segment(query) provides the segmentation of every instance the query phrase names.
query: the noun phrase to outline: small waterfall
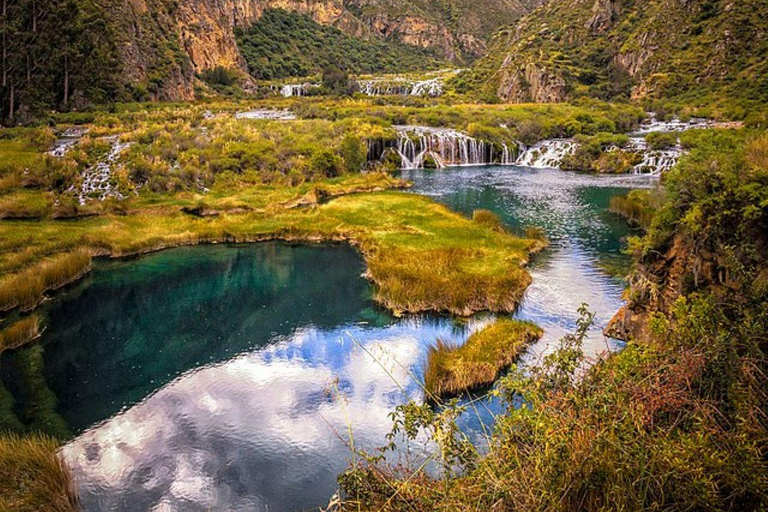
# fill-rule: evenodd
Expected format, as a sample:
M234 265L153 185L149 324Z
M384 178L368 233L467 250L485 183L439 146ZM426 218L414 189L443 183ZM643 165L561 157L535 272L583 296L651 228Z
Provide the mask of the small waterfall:
M500 165L506 166L511 165L515 165L516 159L516 152L508 147L506 143L502 145L502 150L500 162ZM522 145L517 146L522 150L524 150Z
M120 199L124 197L111 183L111 175L113 166L117 161L121 153L129 147L131 143L120 142L118 136L106 138L113 144L110 150L104 159L85 170L82 174L82 182L79 191L73 188L69 189L78 193L78 198L81 205L86 203L87 198L95 198L100 200L104 200L108 197L114 197Z
M302 83L300 84L286 84L281 87L281 94L285 97L297 97L306 96L312 88L316 88L320 85L309 83Z
M292 120L296 119L296 115L292 112L286 109L281 110L271 109L254 109L254 110L238 112L234 115L236 119L243 119L274 120Z
M648 117L632 135L646 135L653 132L680 132L692 129L702 129L714 127L715 123L711 120L700 118L692 118L686 122L682 121L677 117L667 121L662 121L658 120L656 114L652 112L647 112Z
M515 165L537 168L559 168L564 157L573 153L577 147L577 143L569 139L553 139L541 141L532 146L521 151L520 155L515 162Z
M69 150L79 143L81 138L89 131L87 128L82 128L76 127L74 128L70 128L60 133L53 146L48 152L48 154L54 157L60 158L65 156Z
M369 96L402 95L438 97L443 94L444 86L444 79L439 77L430 79L417 81L403 78L360 80L358 84L362 93Z
M405 126L394 126L398 136L396 141L369 141L369 160L382 159L390 149L394 149L401 158L401 169L419 169L424 168L425 162L431 159L436 167L482 165L492 163L494 154L493 145L453 129L409 125Z
M649 148L647 143L643 137L631 137L627 147L629 151L642 154L643 158L642 162L634 166L633 171L634 174L645 174L653 176L660 176L676 165L683 151L679 145L672 148L661 150L654 150Z

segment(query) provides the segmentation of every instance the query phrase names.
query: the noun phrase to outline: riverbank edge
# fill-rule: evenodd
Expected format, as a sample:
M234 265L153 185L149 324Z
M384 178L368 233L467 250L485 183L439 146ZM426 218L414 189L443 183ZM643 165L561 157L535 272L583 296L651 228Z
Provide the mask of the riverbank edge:
M58 291L77 282L86 276L92 270L92 258L122 259L135 257L178 247L201 245L232 244L246 244L273 241L307 244L334 243L347 243L360 253L366 264L366 272L362 275L374 285L374 301L397 316L428 312L466 317L481 311L504 313L513 312L518 305L523 293L532 280L525 268L531 256L546 248L546 241L521 238L506 232L495 232L491 235L502 241L508 237L524 245L526 253L525 257L518 255L517 262L522 271L518 285L514 290L507 290L503 300L494 301L489 299L491 292L489 285L485 295L465 304L447 304L431 303L427 300L406 301L392 297L385 282L389 276L379 269L379 262L392 248L361 235L353 230L338 229L329 233L300 230L290 224L269 232L250 235L237 235L225 233L218 237L176 238L172 240L160 239L155 243L135 250L117 251L102 247L77 247L73 250L54 255L53 259L46 259L10 277L45 273L40 270L46 265L55 266L55 258L64 259L77 255L78 264L65 275L56 275L55 285L43 287L34 300L26 304L5 309L0 315L21 318L7 326L0 334L4 333L25 321L49 298L48 294ZM421 201L428 201L441 210L445 221L452 216L460 217L461 221L480 230L489 229L427 198L409 194L405 197ZM35 328L26 340L15 339L11 347L0 344L0 350L17 348L38 338L40 333ZM327 197L325 204L342 197L371 195L371 191L355 191ZM455 259L461 263L475 263L482 254L459 254ZM319 202L288 207L296 210L315 211ZM400 189L405 188L396 182L392 188ZM477 277L466 274L468 280ZM87 259L81 256L87 252Z

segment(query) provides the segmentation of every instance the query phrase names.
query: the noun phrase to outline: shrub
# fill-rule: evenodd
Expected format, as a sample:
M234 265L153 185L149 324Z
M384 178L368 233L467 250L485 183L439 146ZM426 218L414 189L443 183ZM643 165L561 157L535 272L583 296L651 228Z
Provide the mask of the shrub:
M676 146L678 139L677 134L673 133L654 132L647 135L645 139L651 149L656 150L662 150L671 148Z

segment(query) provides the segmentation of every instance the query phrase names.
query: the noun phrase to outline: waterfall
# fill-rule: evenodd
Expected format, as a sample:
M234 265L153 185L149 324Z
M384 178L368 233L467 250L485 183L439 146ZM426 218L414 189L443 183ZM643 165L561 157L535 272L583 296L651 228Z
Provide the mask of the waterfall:
M406 126L394 126L397 133L397 140L392 142L377 140L368 142L369 160L382 159L390 149L396 151L401 160L401 169L420 169L425 167L425 162L431 159L437 168L464 165L486 165L493 162L493 145L453 129L408 125Z
M515 162L516 165L537 168L559 168L564 157L573 153L577 147L577 143L569 139L554 139L541 141L530 147L523 150Z
M89 131L87 128L74 127L76 128L70 128L60 133L57 138L52 147L48 152L48 154L54 157L60 158L65 156L69 150L79 143L81 138Z
M410 80L398 77L390 80L384 79L374 79L357 81L362 93L369 96L402 95L438 97L443 94L444 87L444 83L443 79L439 77L425 80Z
M320 85L309 83L302 83L300 84L286 84L281 87L281 94L285 97L289 97L298 96L296 97L306 96L312 88L316 88Z
M633 168L633 174L646 174L654 176L659 176L668 171L676 164L683 153L682 148L678 145L672 148L661 150L654 150L649 148L647 143L643 137L631 137L627 147L628 151L642 154L643 160Z
M653 132L680 132L692 129L702 129L714 127L715 123L711 120L700 118L692 118L686 122L682 121L677 117L667 121L662 121L658 120L656 114L652 112L647 113L648 118L641 125L632 135L646 135Z
M95 198L102 200L111 197L122 199L123 195L117 190L111 182L111 175L113 166L117 161L121 153L127 149L131 144L130 142L120 142L118 136L105 139L111 141L112 146L109 152L105 158L87 169L81 174L82 182L79 191L72 188L70 190L77 192L80 204L85 204L88 198Z
M235 114L236 119L283 120L292 120L296 119L296 115L292 112L286 109L280 110L264 108L266 109L256 109L248 111L242 111Z

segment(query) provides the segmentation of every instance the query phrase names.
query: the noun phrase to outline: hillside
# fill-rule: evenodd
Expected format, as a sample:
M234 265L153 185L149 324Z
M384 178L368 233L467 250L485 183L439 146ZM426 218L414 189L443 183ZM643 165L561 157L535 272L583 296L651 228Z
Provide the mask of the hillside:
M89 102L148 100L191 100L195 96L196 75L219 66L246 72L246 62L236 42L236 29L249 30L267 10L278 8L302 14L320 25L335 27L357 40L360 48L367 39L377 45L398 45L400 54L411 47L416 57L428 53L456 63L467 63L482 54L488 37L499 27L516 20L541 0L483 0L471 3L466 0L247 0L190 0L182 2L167 0L64 0L21 0L8 4L0 16L0 32L3 36L2 84L0 88L0 118L7 122L47 105L62 108L77 108Z
M767 102L768 97L768 4L764 0L561 0L547 3L524 18L515 26L501 30L490 42L487 54L470 73L458 83L459 88L482 90L509 102L536 102L563 101L586 95L605 99L622 98L679 98L688 102L702 104L717 97L742 98L743 108L748 109L749 102Z
M318 74L328 67L337 66L356 74L375 73L395 73L414 70L418 71L439 67L443 62L436 58L434 50L407 45L403 43L379 38L364 39L348 35L336 27L321 25L305 15L280 9L266 10L256 23L247 28L236 30L238 47L246 61L249 74L255 78L265 80Z

